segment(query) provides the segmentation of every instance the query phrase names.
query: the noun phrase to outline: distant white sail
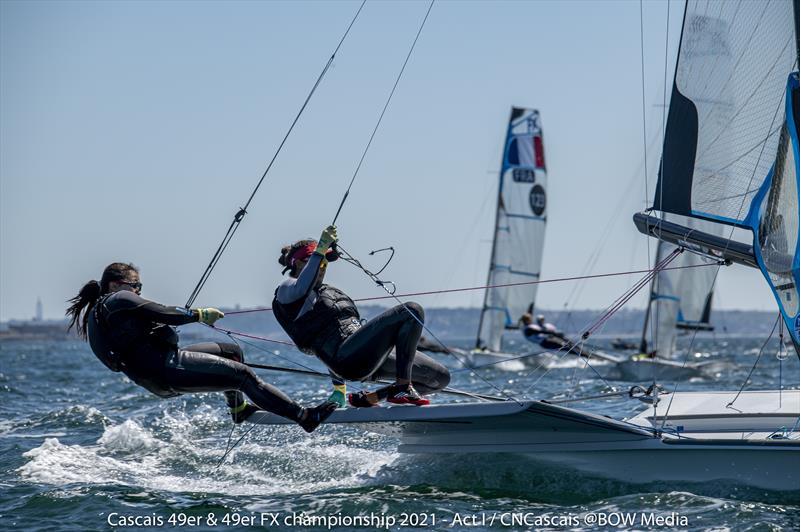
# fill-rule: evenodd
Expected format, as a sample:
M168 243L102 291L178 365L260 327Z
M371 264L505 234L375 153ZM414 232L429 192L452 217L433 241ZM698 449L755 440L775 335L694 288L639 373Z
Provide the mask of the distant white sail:
M659 357L670 358L674 351L679 330L713 330L710 321L714 284L717 268L704 266L708 261L693 252L685 251L669 264L669 269L663 270L654 278L642 342L642 352L656 350ZM670 215L665 218L690 228L721 236L723 232L724 226L702 220ZM675 245L660 240L657 251L656 264L662 260L676 249ZM648 344L647 338L652 338L652 342Z
M538 110L513 107L511 112L501 166L493 244L487 286L539 280L547 212L547 180L542 131ZM509 287L487 288L480 320L477 347L500 351L503 329L516 328L521 315L533 309L537 288L537 284Z

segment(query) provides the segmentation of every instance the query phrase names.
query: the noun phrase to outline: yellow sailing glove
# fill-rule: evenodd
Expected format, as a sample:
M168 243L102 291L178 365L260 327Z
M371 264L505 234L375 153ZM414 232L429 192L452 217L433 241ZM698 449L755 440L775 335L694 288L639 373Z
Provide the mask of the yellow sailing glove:
M213 325L216 321L224 317L224 313L219 310L215 308L199 308L194 310L196 310L198 314L198 321L205 324L209 325Z
M346 408L346 384L334 384L334 390L331 394L327 401L336 403L338 408Z
M319 239L315 253L325 256L331 245L335 243L338 239L337 231L335 226L331 225L324 229Z

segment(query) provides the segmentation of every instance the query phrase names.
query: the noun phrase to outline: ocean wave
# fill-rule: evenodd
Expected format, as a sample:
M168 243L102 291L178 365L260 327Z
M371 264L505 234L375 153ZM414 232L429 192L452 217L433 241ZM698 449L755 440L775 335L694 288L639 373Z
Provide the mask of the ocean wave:
M192 416L165 414L156 422L145 425L135 420L127 420L120 424L106 427L94 445L66 444L55 438L48 438L39 446L22 454L29 461L16 471L26 481L57 486L72 484L130 486L152 491L187 493L200 492L233 495L275 495L298 494L356 487L372 482L378 471L396 458L396 453L353 447L335 441L338 436L317 434L309 437L294 427L269 432L265 440L259 433L250 434L227 457L225 463L219 465L226 448L226 441L220 433L217 438L210 438L197 426L220 421L207 412Z

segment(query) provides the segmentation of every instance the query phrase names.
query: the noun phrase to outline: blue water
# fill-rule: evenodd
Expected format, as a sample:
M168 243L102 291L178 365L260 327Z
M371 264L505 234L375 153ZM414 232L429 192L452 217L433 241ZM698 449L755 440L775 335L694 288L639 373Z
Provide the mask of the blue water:
M613 526L586 525L586 515L643 514L684 517L687 521L653 529L728 530L800 530L800 492L775 492L722 483L635 485L577 474L510 456L422 456L397 454L395 440L346 427L323 427L310 436L295 427L255 427L218 468L232 429L220 394L202 394L161 401L119 375L107 371L82 342L5 341L0 348L0 529L74 531L137 528L197 530L222 529L276 529L270 518L280 519L282 529L324 529L297 521L287 526L285 519L298 515L342 518L370 515L395 519L392 530L418 527L443 530L621 529ZM747 376L763 339L709 339L695 341L690 358L694 360L723 360L735 363L714 376L681 385L682 390L737 389ZM581 395L628 388L632 383L603 383L588 370L561 369L548 372L529 393L539 399L572 392ZM544 373L527 368L489 369L479 373L492 384L465 371L455 371L452 386L491 393L498 387L517 394ZM800 380L797 357L779 362L774 344L767 349L751 379L750 389L776 388L780 378L787 388L797 388ZM295 375L263 373L264 377L303 403L319 402L329 394L328 382ZM642 408L638 401L610 399L573 405L622 418ZM247 348L250 361L273 364L286 363L263 349ZM340 526L346 530L372 530L387 524L384 520ZM279 353L316 369L321 367L303 354ZM513 514L529 520L504 527ZM237 440L250 426L236 427L232 439ZM129 519L144 527L125 527ZM640 523L622 528L648 529ZM528 347L518 344L510 347L521 352Z

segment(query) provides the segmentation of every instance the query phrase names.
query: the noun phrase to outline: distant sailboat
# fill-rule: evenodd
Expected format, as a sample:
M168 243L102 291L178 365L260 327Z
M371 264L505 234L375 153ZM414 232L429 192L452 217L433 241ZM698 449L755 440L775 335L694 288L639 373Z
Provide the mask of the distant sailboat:
M616 366L618 377L624 380L643 381L655 377L663 379L686 379L703 375L704 371L718 364L707 362L677 362L673 360L678 335L682 331L710 331L714 329L710 322L716 267L701 267L710 261L692 252L684 252L669 264L671 269L660 271L653 280L640 343L638 347L639 354L627 360L621 360ZM688 227L721 236L722 230L719 224L684 217L668 216L668 220L681 221ZM656 265L675 250L676 245L659 240L655 261Z
M518 329L520 316L534 308L538 285L532 284L511 287L499 285L536 280L540 277L547 213L547 178L541 122L539 112L533 109L512 107L505 140L499 180L492 248L484 300L481 312L475 349L482 352L497 353L502 352L502 336L505 329Z

